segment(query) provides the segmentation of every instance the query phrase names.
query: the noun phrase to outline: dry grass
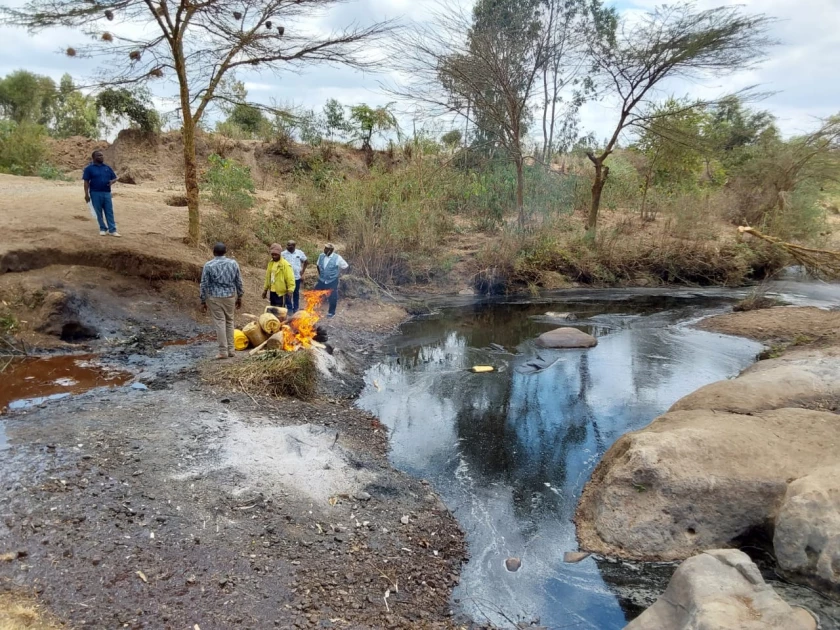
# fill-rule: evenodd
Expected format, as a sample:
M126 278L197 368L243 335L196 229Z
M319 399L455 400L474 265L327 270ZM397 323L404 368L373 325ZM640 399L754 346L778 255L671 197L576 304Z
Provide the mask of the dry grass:
M10 594L0 594L0 630L50 630L61 627L58 624L47 618L32 599L23 596Z
M205 374L205 379L214 384L227 384L233 388L252 394L280 397L287 396L303 399L309 399L314 395L317 382L317 369L315 356L310 350L300 350L296 352L269 351L240 362L217 364L213 370Z

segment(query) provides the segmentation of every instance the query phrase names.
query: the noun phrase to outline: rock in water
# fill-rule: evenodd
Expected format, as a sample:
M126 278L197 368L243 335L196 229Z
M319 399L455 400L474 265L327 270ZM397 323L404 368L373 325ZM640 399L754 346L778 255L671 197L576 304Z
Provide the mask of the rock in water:
M510 557L505 560L505 565L506 569L510 572L516 572L520 569L522 564L520 559L516 557Z
M790 481L804 476L819 467L836 464L840 432L840 414L799 409L783 409L748 415L703 410L670 412L656 419L645 429L622 436L607 452L584 489L576 517L581 548L589 551L638 559L680 560L706 549L730 546L737 537L774 521Z
M816 620L805 610L789 606L764 581L757 567L744 552L736 550L711 550L684 561L674 574L664 594L647 610L626 626L625 630L816 630Z
M840 594L840 512L840 464L819 469L789 485L775 524L774 549L779 567L791 578L808 583L818 589Z
M578 563L587 558L592 554L585 552L564 552L564 563Z
M538 347L547 348L589 348L597 345L597 340L592 336L578 329L569 327L563 327L541 334L535 342Z

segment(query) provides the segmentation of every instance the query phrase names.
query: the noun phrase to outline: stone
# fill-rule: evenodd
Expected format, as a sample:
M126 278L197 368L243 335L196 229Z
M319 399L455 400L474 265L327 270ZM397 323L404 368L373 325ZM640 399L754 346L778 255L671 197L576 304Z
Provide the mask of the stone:
M147 391L148 387L144 384L142 383L136 382L131 385L131 389L132 389L140 391Z
M626 630L816 630L817 624L812 615L803 609L792 607L782 600L769 585L765 583L756 565L741 550L709 550L684 561L673 575L665 592L653 605L626 626Z
M587 552L564 552L564 563L578 563L588 558L591 554Z
M371 496L368 492L361 491L361 492L354 493L353 498L359 501L366 502L371 500Z
M680 411L700 409L709 409L739 413L752 413L765 410L800 406L810 401L840 398L840 358L834 350L792 351L781 358L760 361L746 370L735 379L712 383L684 397L672 406L671 411Z
M840 439L840 415L802 409L780 409L748 415L702 410L668 412L643 429L621 437L607 452L584 489L576 516L580 549L631 559L680 560L706 549L731 546L740 537L775 521L790 480L801 478L817 468L835 463Z
M519 557L510 557L505 560L505 565L506 569L510 572L517 572L521 567L522 563Z
M535 343L538 347L545 348L589 348L597 345L597 339L594 337L576 328L567 327L563 327L541 334L537 339Z
M778 566L789 578L806 583L821 591L826 591L835 596L840 595L840 465L834 465L815 470L789 485L775 523L773 544Z

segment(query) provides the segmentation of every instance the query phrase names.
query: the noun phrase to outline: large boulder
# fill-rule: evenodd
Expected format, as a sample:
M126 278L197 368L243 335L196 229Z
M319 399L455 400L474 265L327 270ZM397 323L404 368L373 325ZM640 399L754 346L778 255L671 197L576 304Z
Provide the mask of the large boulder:
M630 558L665 560L682 559L706 549L730 546L736 539L756 531L771 529L790 481L804 476L817 468L835 463L840 445L840 415L801 409L778 409L749 416L709 410L680 411L664 414L644 429L621 437L606 453L583 492L576 517L582 549Z
M776 521L773 541L776 559L780 568L791 578L808 583L822 591L827 591L836 596L840 595L840 464L819 469L789 485Z
M541 334L537 339L535 343L538 347L545 348L589 348L597 345L597 339L594 337L576 328L567 327L563 327Z
M712 383L684 397L672 406L671 411L707 409L747 413L811 403L815 401L833 401L840 398L840 353L833 349L825 351L805 351L793 352L779 359L760 361L746 370L736 379Z
M653 605L627 626L624 630L815 630L818 626L812 615L802 609L792 607L782 600L764 580L755 564L742 552L735 550L711 550L690 558L681 564L674 574L665 592Z

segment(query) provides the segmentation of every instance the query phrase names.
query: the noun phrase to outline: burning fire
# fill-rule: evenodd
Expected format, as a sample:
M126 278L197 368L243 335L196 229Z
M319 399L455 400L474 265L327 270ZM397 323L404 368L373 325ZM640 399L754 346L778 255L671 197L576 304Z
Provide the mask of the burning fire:
M282 329L283 337L283 350L288 351L295 351L301 348L309 348L317 333L316 328L317 323L321 318L319 311L324 301L330 295L330 290L311 290L302 292L306 306L291 317L288 323L283 325Z

